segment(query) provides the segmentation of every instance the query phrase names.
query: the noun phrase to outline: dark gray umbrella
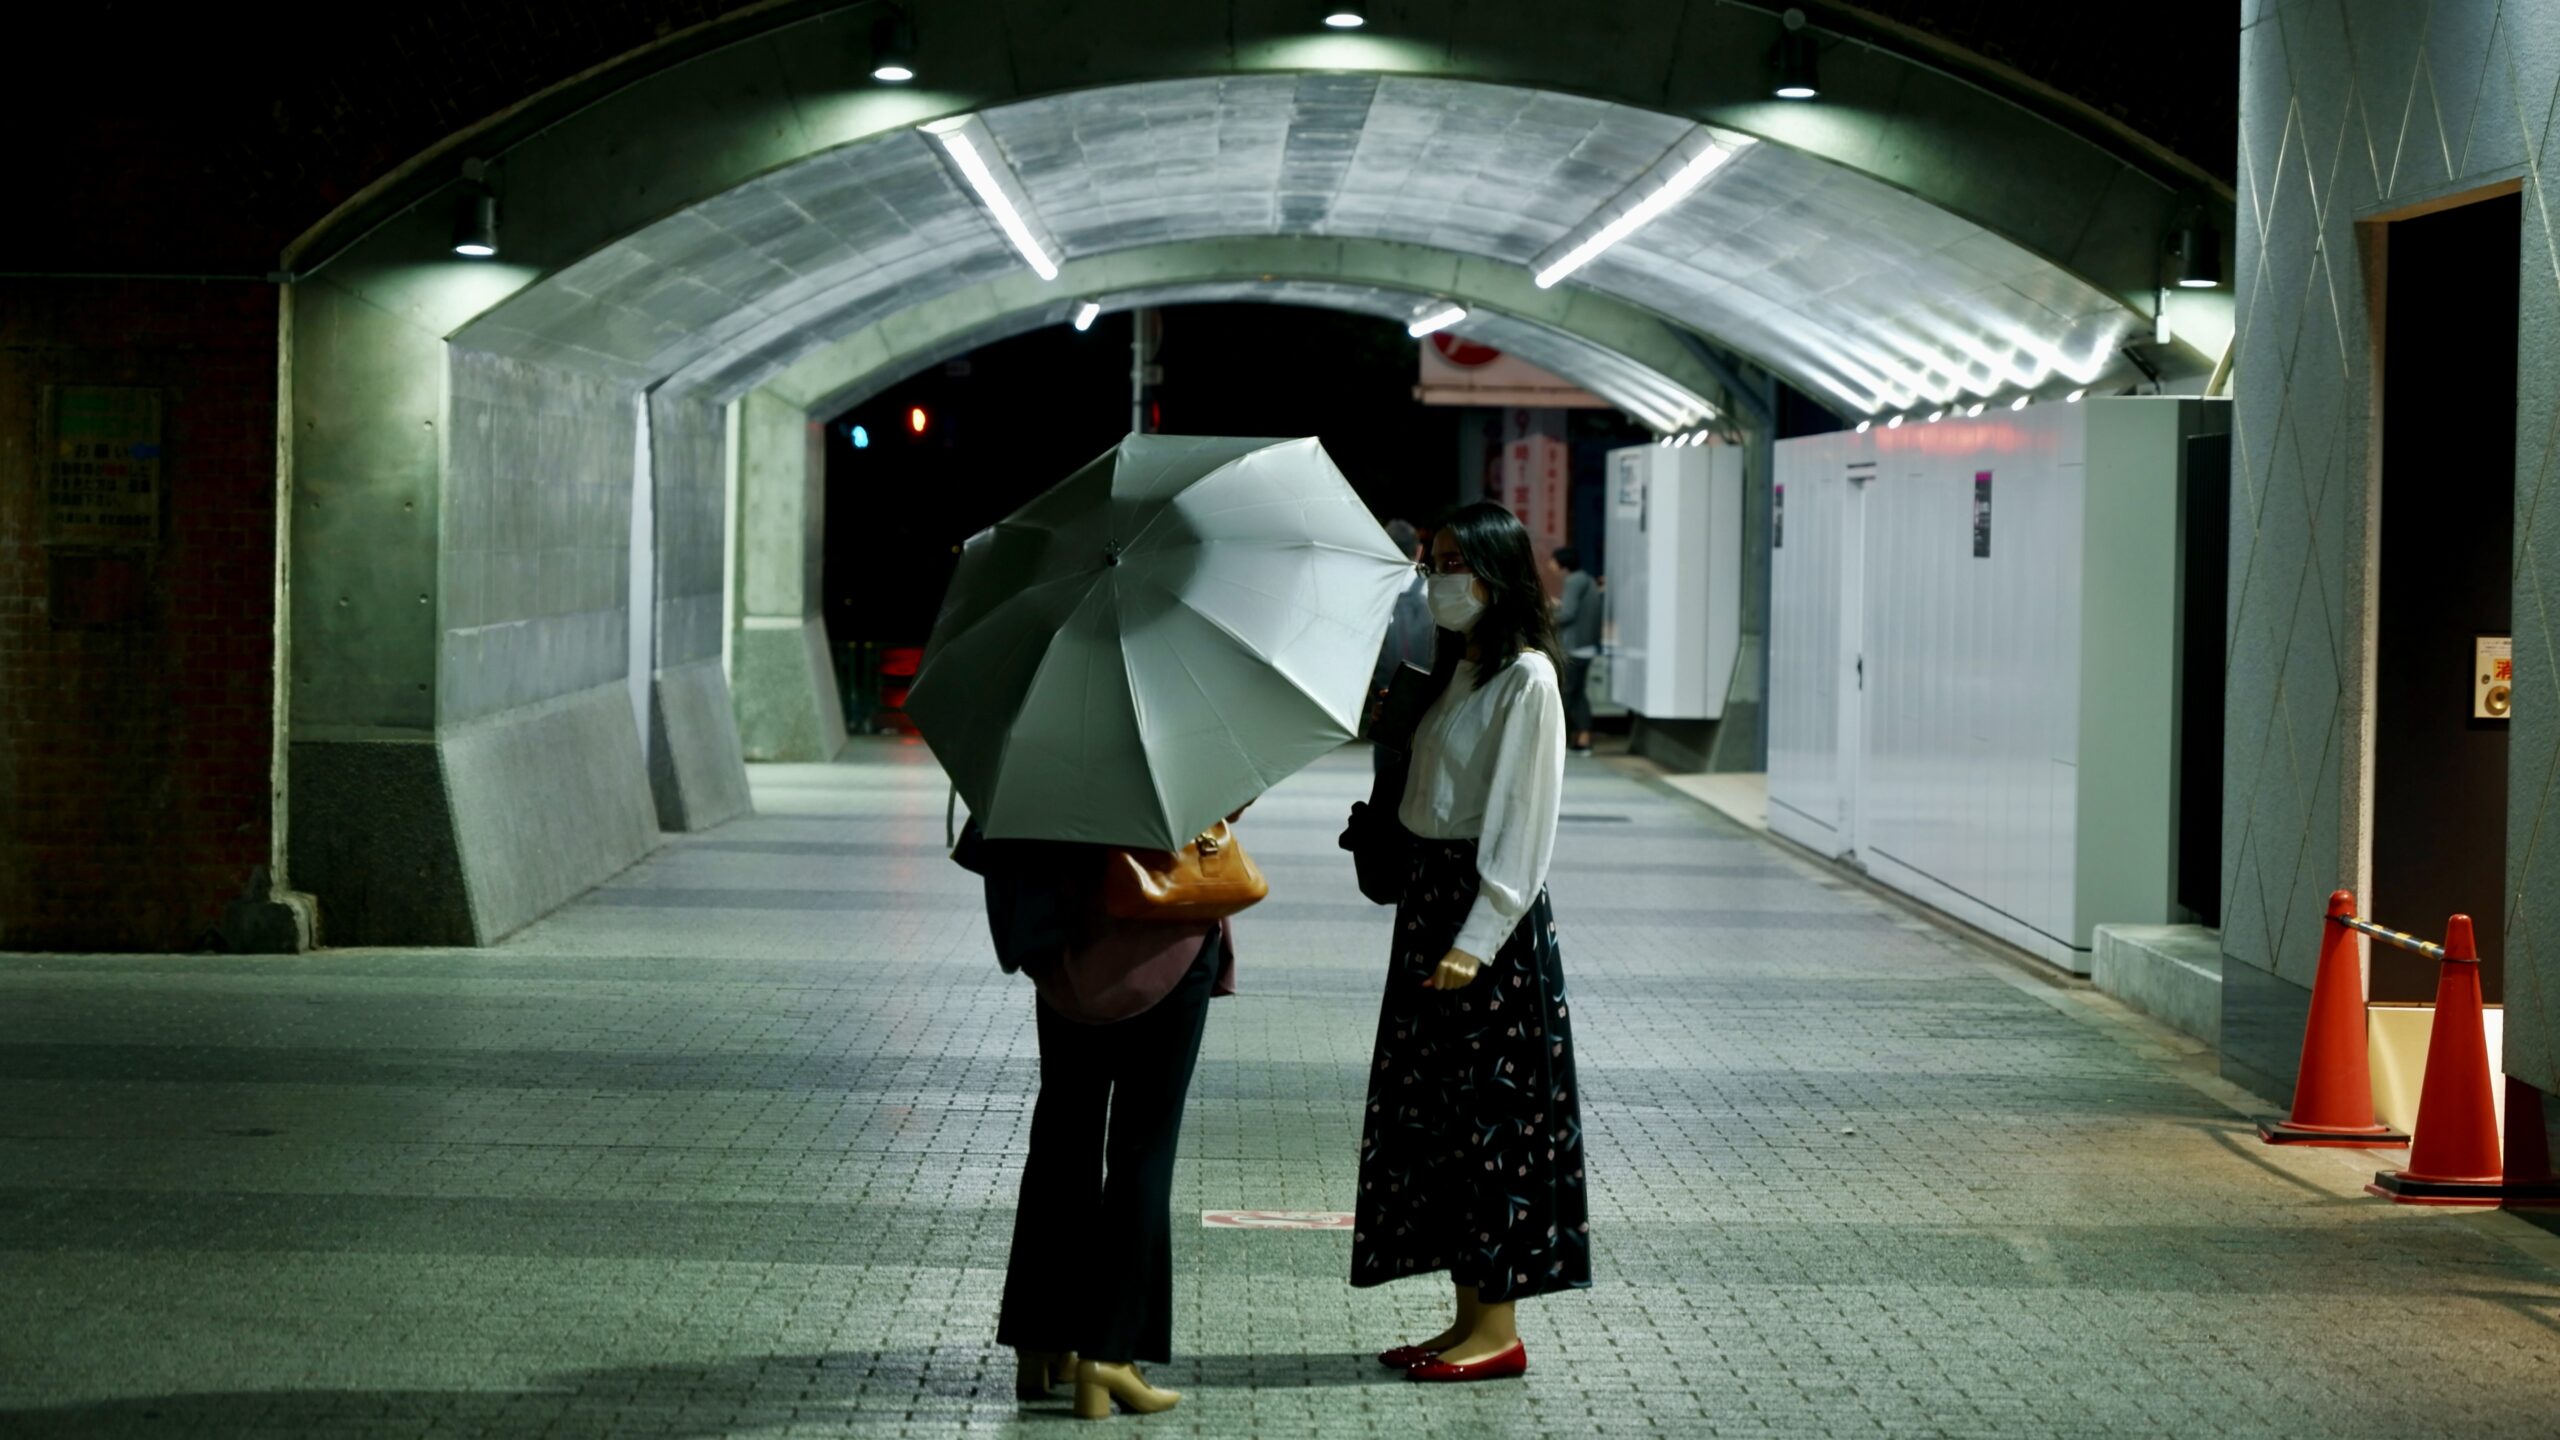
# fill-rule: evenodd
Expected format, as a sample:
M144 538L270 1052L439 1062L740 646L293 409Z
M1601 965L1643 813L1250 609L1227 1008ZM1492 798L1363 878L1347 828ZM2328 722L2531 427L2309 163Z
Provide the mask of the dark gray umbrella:
M1411 569L1316 441L1132 435L1051 490L967 542L906 707L988 835L1174 849L1289 774L1355 736L1389 615Z

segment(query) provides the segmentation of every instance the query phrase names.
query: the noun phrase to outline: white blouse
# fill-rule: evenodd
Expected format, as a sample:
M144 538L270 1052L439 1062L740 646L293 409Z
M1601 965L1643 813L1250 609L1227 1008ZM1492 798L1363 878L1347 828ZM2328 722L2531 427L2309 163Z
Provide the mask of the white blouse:
M1473 662L1461 662L1448 687L1425 714L1416 732L1399 819L1415 835L1429 839L1477 838L1480 891L1453 947L1489 961L1526 913L1545 883L1556 836L1565 754L1561 689L1554 667L1544 654L1526 651L1480 691Z

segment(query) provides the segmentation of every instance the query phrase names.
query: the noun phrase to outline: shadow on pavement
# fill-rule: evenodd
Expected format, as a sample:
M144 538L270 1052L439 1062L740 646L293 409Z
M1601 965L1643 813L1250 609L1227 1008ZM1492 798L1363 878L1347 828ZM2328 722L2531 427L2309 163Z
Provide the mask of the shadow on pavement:
M0 1433L17 1440L134 1435L169 1436L402 1435L431 1433L606 1440L610 1437L712 1437L840 1418L871 1423L951 1421L966 1416L981 1425L1069 1418L1066 1391L1046 1403L1020 1404L1011 1395L1011 1353L1000 1350L925 1350L742 1357L731 1361L615 1367L565 1372L525 1389L287 1389L182 1393L0 1411ZM1402 1383L1365 1354L1186 1356L1148 1370L1159 1382L1208 1394L1229 1390L1279 1391Z

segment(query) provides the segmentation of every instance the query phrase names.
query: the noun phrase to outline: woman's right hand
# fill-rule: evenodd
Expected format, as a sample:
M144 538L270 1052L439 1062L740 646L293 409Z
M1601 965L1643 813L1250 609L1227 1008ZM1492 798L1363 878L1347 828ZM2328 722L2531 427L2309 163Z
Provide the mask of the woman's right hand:
M1424 981L1424 988L1448 991L1464 988L1475 979L1483 964L1480 958L1453 946L1442 959L1432 975Z

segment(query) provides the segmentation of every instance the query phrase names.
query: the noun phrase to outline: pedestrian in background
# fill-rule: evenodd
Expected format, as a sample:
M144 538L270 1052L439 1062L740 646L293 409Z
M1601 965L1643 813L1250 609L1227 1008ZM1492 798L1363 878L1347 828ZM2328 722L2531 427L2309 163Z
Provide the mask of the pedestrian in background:
M1396 601L1385 640L1373 670L1368 711L1373 715L1394 674L1404 664L1427 670L1433 665L1438 635L1426 601L1422 542L1415 527L1403 519L1390 519L1384 528L1391 543L1413 560L1416 570Z
M1555 549L1551 556L1563 574L1562 591L1556 606L1555 622L1564 657L1562 685L1569 748L1576 754L1590 754L1592 749L1592 714L1587 692L1592 663L1598 654L1602 628L1602 601L1596 579L1582 569L1578 550L1570 545Z
M1520 1376L1527 1366L1514 1311L1517 1300L1591 1284L1579 1098L1558 936L1545 884L1557 832L1565 762L1553 614L1527 532L1506 508L1482 502L1459 509L1433 538L1427 599L1445 651L1433 672L1444 686L1417 728L1398 819L1414 836L1397 914L1368 1090L1354 1226L1352 1284L1365 1287L1415 1275L1446 1274L1454 1286L1456 1318L1440 1335L1378 1356L1416 1381L1466 1381Z

